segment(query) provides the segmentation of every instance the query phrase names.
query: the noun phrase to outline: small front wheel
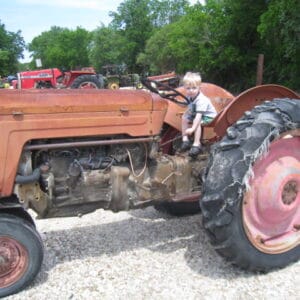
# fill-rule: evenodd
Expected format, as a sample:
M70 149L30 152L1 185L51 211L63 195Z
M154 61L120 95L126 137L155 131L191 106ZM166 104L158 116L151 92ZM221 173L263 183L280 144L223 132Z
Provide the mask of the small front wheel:
M0 216L0 297L11 295L23 289L31 283L39 271L40 270L43 258L43 243L38 233L32 225L24 219L11 214L1 213Z
M119 89L119 83L115 82L110 82L108 85L108 89L116 90Z

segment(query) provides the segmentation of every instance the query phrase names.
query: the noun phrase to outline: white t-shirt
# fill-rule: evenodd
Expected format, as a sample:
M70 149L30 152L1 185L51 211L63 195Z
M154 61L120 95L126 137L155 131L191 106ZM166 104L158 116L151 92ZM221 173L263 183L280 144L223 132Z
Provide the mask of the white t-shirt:
M188 105L188 109L187 113L193 115L194 117L196 113L200 113L204 116L210 117L213 118L217 115L217 112L215 108L212 104L209 98L204 95L204 94L200 92L196 98Z

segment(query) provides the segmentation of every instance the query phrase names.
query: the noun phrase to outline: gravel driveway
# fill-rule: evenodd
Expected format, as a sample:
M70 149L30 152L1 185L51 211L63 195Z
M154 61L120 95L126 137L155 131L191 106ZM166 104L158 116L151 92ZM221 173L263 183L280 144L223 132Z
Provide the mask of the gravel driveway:
M37 220L37 226L42 236L45 247L45 256L42 269L33 284L23 291L5 299L48 299L127 299L132 300L151 299L223 299L300 299L300 261L284 269L265 274L254 274L242 271L231 266L216 254L210 245L201 224L201 214L182 218L171 217L150 207L143 210L115 213L102 210L80 217Z

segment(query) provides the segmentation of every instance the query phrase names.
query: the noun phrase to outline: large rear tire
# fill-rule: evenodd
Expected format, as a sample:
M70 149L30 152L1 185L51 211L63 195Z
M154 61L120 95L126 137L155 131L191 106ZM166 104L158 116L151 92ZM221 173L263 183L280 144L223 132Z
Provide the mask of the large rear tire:
M27 287L34 279L40 270L43 258L43 244L39 235L32 224L22 218L10 214L0 213L0 297L11 295Z
M266 102L247 113L234 125L227 130L227 134L213 149L208 166L204 183L203 195L200 204L203 215L203 222L212 244L220 255L242 268L252 271L268 271L275 268L283 267L300 258L300 100L277 99L271 102Z
M96 75L82 75L78 77L72 82L71 86L71 89L98 89L103 88L102 84L98 78L97 79Z

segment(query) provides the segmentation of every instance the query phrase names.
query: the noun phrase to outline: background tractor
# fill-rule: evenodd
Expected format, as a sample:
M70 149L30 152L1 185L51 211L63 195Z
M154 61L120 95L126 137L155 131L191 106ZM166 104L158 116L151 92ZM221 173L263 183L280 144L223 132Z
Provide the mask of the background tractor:
M180 84L180 76L178 75L174 72L170 72L168 73L157 75L155 75L147 77L147 79L152 81L162 83L162 85L159 85L159 88L162 89L167 89L167 91L170 87L173 88L178 88Z
M123 65L107 65L103 67L102 68L102 73L104 77L105 83L105 87L109 89L118 89L121 87L128 87L137 88L139 89L143 87L139 75L135 73L129 74L127 71L127 67Z
M51 88L74 88L95 89L104 88L104 84L103 79L101 75L97 75L93 68L84 68L80 70L62 71L56 68L52 68L50 69L36 70L17 73L17 79L12 82L13 87L19 89L25 89L36 88L40 89Z
M300 98L296 93L284 87L276 85L259 86L248 90L235 97L225 90L212 84L203 83L201 89L211 100L218 112L217 117L209 124L203 127L202 141L205 152L195 157L177 151L181 127L181 117L187 105L187 100L182 89L167 88L163 83L149 80L143 83L151 91L137 90L52 89L0 90L0 127L2 140L0 150L0 296L5 296L18 292L30 284L39 272L43 259L43 242L27 209L33 210L39 218L75 216L102 208L116 212L153 205L158 209L163 208L173 214L182 215L201 211L205 228L213 246L219 254L241 268L252 271L267 271L285 266L300 258Z

